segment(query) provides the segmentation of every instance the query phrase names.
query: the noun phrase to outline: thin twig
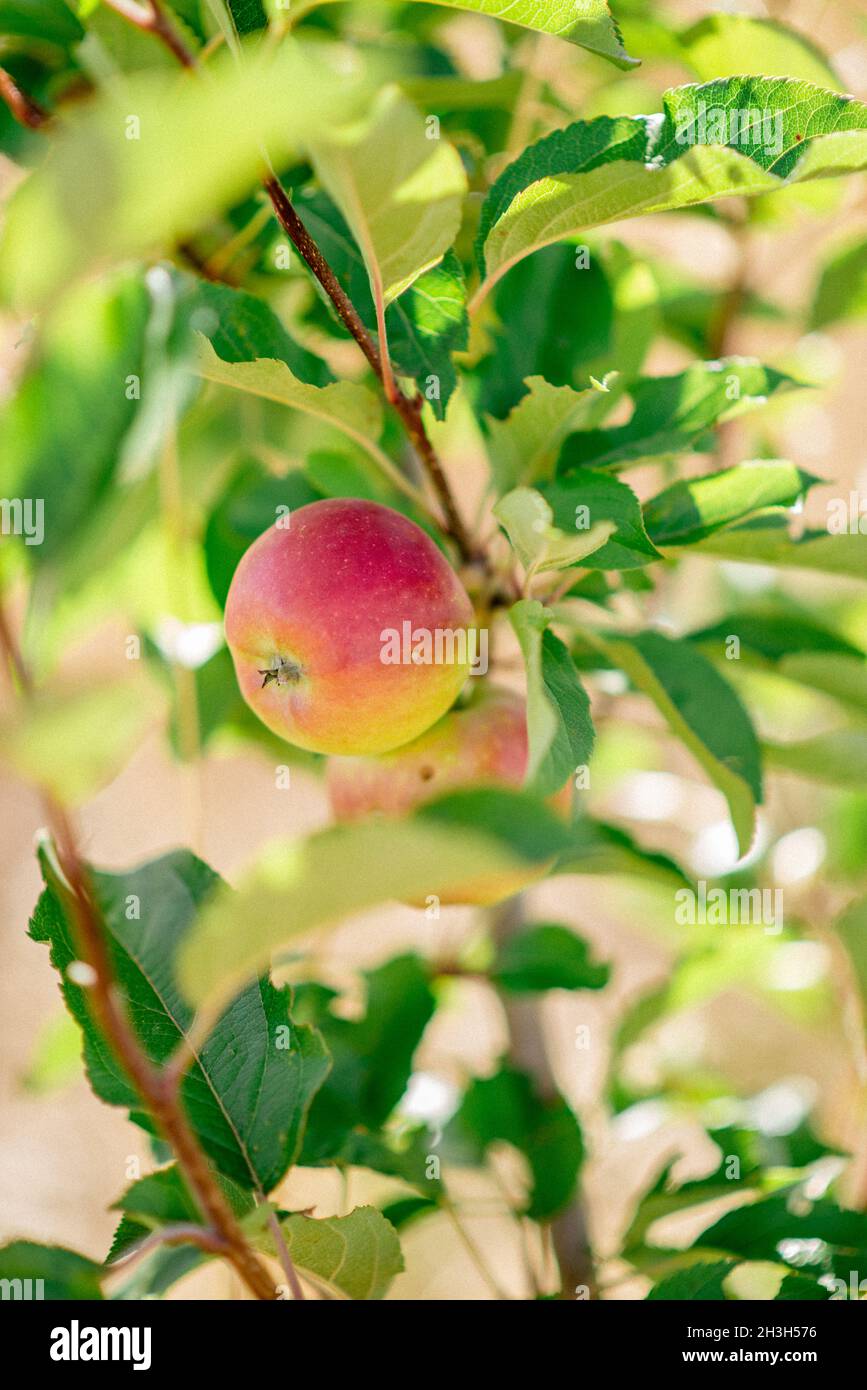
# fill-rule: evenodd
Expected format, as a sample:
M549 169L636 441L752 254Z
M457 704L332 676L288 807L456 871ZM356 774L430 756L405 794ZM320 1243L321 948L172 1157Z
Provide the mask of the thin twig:
M6 69L0 67L0 98L4 101L14 118L22 125L31 129L37 129L46 123L49 118L48 113L31 97L21 89Z
M261 1300L273 1300L277 1296L273 1280L248 1243L189 1124L178 1093L168 1077L152 1063L144 1051L129 1020L123 998L115 980L100 913L93 896L87 869L80 855L66 811L48 790L39 788L63 881L61 888L68 900L76 950L94 974L85 994L93 1016L171 1148L210 1229L219 1233L225 1247L223 1252L253 1294ZM23 697L29 702L33 694L33 683L3 608L0 603L0 648L10 671L14 672Z
M439 459L427 434L422 417L423 402L420 396L409 397L392 381L390 369L358 313L317 244L308 231L274 172L263 181L279 223L331 301L341 321L358 345L382 385L387 398L401 420L408 438L422 461L443 511L445 528L465 561L483 561L466 530ZM167 19L158 0L149 0L146 6L134 0L105 0L109 7L135 26L158 37L187 69L194 69L198 65L196 56L186 46Z
M153 1250L162 1246L193 1245L210 1254L223 1255L227 1252L225 1242L217 1232L193 1223L175 1223L154 1231L131 1247L107 1266L107 1273L123 1268Z

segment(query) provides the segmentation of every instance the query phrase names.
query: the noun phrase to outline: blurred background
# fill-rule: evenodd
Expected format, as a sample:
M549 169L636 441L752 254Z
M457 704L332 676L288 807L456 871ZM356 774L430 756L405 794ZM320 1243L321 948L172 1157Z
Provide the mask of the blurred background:
M619 1268L615 1256L637 1192L672 1158L684 1174L708 1167L704 1122L748 1115L771 1133L788 1133L807 1113L826 1143L854 1156L846 1181L852 1204L867 1205L867 1062L856 994L830 927L867 878L867 787L809 783L790 771L770 771L757 846L734 879L736 852L725 804L639 696L617 700L598 684L593 693L599 736L588 797L592 813L627 827L642 845L671 853L699 878L782 886L787 925L780 937L746 928L676 927L669 890L607 878L564 877L529 893L529 917L572 924L614 968L612 982L601 994L551 994L544 1019L556 1077L580 1116L593 1153L584 1179L590 1225L611 1297L641 1297L647 1284ZM64 691L98 676L141 682L143 717L112 781L80 807L81 846L93 864L118 869L186 844L231 880L269 836L313 831L329 820L319 772L313 761L293 763L290 789L275 789L275 749L212 708L195 674L218 645L219 610L204 574L200 543L217 495L214 480L189 511L122 543L116 560L28 619L28 647ZM841 246L867 239L867 196L860 180L771 203L743 226L696 214L650 218L606 228L591 247L621 243L652 270L648 295L658 331L645 366L652 375L676 371L695 358L695 334L715 335L717 352L752 354L820 386L725 427L719 446L724 461L781 456L829 481L810 493L804 523L825 526L828 500L867 491L867 316L867 271L852 272L843 306L826 321L816 307L824 268ZM0 769L0 1235L61 1243L102 1259L116 1223L105 1203L150 1162L145 1135L90 1093L45 951L24 934L40 888L32 842L41 822L38 800L25 779ZM496 78L507 63L524 71L517 144L574 116L658 110L661 91L692 76L670 54L650 53L637 73L619 74L589 54L465 15L435 12L435 39L457 71L479 78ZM828 623L858 646L867 646L867 596L854 581L694 558L666 570L650 602L655 619L679 632L713 625L722 615L770 602ZM453 980L420 1049L407 1110L434 1120L446 1118L464 1078L489 1073L506 1042L500 1006L481 984ZM393 905L347 921L313 947L319 976L351 992L356 971L405 948L443 958L471 940L479 925L472 910L444 909L440 921ZM780 19L820 45L843 89L867 100L867 5L844 0L714 6L669 0L664 9L676 29L717 9ZM453 1228L438 1219L405 1232L408 1272L396 1279L390 1298L486 1298L489 1291ZM730 672L764 738L785 743L834 727L835 707L829 697L768 668ZM526 1293L517 1230L500 1212L491 1179L461 1170L454 1189L469 1229L512 1294ZM480 442L459 402L436 434L466 514L472 515L485 476ZM675 991L659 1024L616 1059L630 1103L614 1111L608 1088L618 1025L635 1002L668 982ZM349 1199L338 1175L308 1170L291 1174L280 1193L288 1206L339 1212ZM12 395L26 351L28 324L0 321L0 392ZM230 1272L212 1267L177 1285L171 1297L241 1295ZM389 6L345 5L344 33L366 39L388 29ZM640 7L614 2L631 50L643 56ZM388 1180L353 1170L350 1200L381 1197ZM521 1162L506 1150L495 1159L501 1182L521 1191ZM665 483L656 468L629 477L643 497ZM153 650L130 662L128 638L144 631ZM738 299L722 325L707 292ZM202 430L192 468L207 471L208 438ZM0 180L9 189L21 171L4 159ZM13 577L13 604L23 614L24 582ZM707 472L710 458L696 455L688 470ZM576 1045L583 1024L590 1024L591 1047ZM518 682L503 649L503 680Z

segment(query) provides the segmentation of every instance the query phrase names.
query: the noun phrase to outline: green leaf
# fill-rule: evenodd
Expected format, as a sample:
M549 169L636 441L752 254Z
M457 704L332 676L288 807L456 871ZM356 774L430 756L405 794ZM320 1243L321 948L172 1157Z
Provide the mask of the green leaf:
M839 80L824 54L809 38L780 22L743 15L717 12L709 15L680 34L680 42L686 59L698 78L703 81L745 75L794 78L840 90Z
M484 279L477 298L481 298L511 266L534 251L595 226L635 215L697 205L721 197L767 193L804 181L856 171L867 165L867 108L861 103L799 80L748 76L725 78L702 85L678 87L665 93L661 115L581 120L544 138L524 151L493 185L483 207L476 250Z
M708 555L729 561L804 569L861 580L867 579L867 532L832 533L822 530L808 530L796 538L789 533L786 517L772 514L757 517L721 530L694 544L692 553Z
M577 392L568 386L554 387L539 376L526 379L527 393L504 420L487 419L491 461L498 492L507 492L518 486L534 484L552 477L556 460L564 439L589 418L598 405L599 393L592 389Z
M547 1222L572 1200L585 1154L580 1126L572 1111L560 1095L543 1098L536 1094L530 1076L509 1066L504 1066L491 1077L474 1080L466 1092L459 1110L449 1125L444 1138L446 1153L454 1162L476 1164L483 1162L487 1148L496 1142L507 1142L525 1155L531 1171L532 1185L526 1213L532 1220Z
M610 976L610 967L591 961L586 942L567 927L549 923L527 927L507 941L498 951L490 975L501 987L515 993L538 992L556 988L567 989L600 989L606 985Z
M421 275L404 293L388 306L385 316L386 333L393 366L398 375L413 377L419 390L429 398L434 413L441 419L457 381L451 354L467 347L468 325L463 269L453 252L448 251L438 265ZM376 313L364 261L347 224L336 207L322 192L302 192L295 201L303 220L370 332L377 333ZM439 395L431 394L431 377L439 382Z
M539 795L550 795L560 790L577 768L588 765L593 746L594 732L588 699L568 650L549 628L551 614L536 600L523 600L513 606L509 615L521 648L527 673L527 714L529 750L526 784Z
M396 823L384 818L326 829L302 841L273 842L246 875L237 893L218 892L204 910L180 951L179 976L187 995L195 1003L227 997L237 983L255 972L276 948L318 925L332 925L347 915L390 899L417 900L533 865L541 866L565 847L569 837L562 821L535 798L520 792L482 790L453 794L416 810L415 814Z
M557 525L567 531L581 522L595 526L606 521L612 523L615 528L606 543L586 556L582 562L587 568L604 570L611 569L628 570L644 566L651 561L662 558L647 532L638 497L627 484L610 475L583 468L540 488L541 494L550 506Z
M3 1298L42 1298L53 1301L101 1300L100 1280L103 1274L101 1266L73 1251L60 1247L47 1246L27 1241L17 1241L0 1248L0 1281L12 1281L13 1290L21 1280L21 1293L4 1293ZM26 1293L31 1286L34 1292Z
M14 707L0 724L0 760L36 785L48 788L63 805L76 807L114 780L146 735L158 725L165 711L160 691L143 675L137 678L72 687L49 684L33 701Z
M644 518L648 531L658 546L687 545L753 513L771 507L789 508L795 505L819 479L788 462L780 460L757 460L697 478L680 480L665 489L644 505Z
M103 523L99 508L117 475L118 458L139 406L124 387L131 378L141 378L150 301L141 273L124 270L96 283L76 288L42 329L38 352L0 416L0 451L4 460L4 484L7 494L45 500L45 527L41 544L26 547L36 566L51 565L81 545L84 550L96 526Z
M552 872L559 874L586 874L636 877L642 880L664 884L667 888L691 886L690 881L676 862L665 855L643 849L628 833L619 827L582 815L573 819L570 829L570 843Z
M834 924L834 932L846 951L861 1001L862 1019L867 1032L867 899L861 899L851 904Z
M323 1042L311 1029L295 1027L290 1017L288 993L264 978L247 987L218 1018L184 1078L181 1094L188 1117L204 1148L223 1174L244 1186L270 1191L298 1153L309 1103L327 1073L329 1063ZM194 1016L177 988L174 959L203 902L220 884L216 874L187 851L179 851L121 875L94 873L94 894L104 922L115 976L127 1003L136 1035L154 1064L163 1064L189 1035ZM83 988L69 979L68 966L76 959L66 891L44 851L40 858L46 886L29 927L31 938L49 945L52 963L61 974L64 1000L83 1031L86 1072L97 1095L107 1103L140 1110L139 1096L92 1020Z
M99 265L170 246L190 233L203 220L244 196L261 173L263 146L277 163L319 130L359 109L360 83L326 66L319 49L288 41L275 50L263 45L240 66L231 54L218 54L208 65L208 82L192 82L172 69L112 80L91 100L68 112L52 143L52 155L18 190L11 201L0 251L0 295L17 308L38 308L51 301L61 287ZM38 240L40 256L31 254Z
M332 1061L332 1071L311 1107L301 1160L302 1164L347 1160L345 1148L347 1133L359 1127L375 1132L383 1126L406 1090L416 1049L435 1008L426 967L417 955L403 955L363 975L366 987L366 1006L363 1018L350 1021L332 1013L333 993L318 986L298 986L296 1004L298 1014L315 1025L327 1045ZM414 1180L424 1179L423 1164Z
M730 635L737 635L743 648L773 662L794 653L843 655L863 660L866 653L833 629L817 621L799 607L775 607L755 606L731 613L713 625L691 632L690 640L705 647L722 649Z
M22 1077L22 1085L27 1091L39 1095L49 1094L63 1087L82 1073L81 1050L81 1037L73 1019L64 1010L40 1026L26 1071Z
M742 856L747 853L754 835L756 804L762 800L761 756L753 726L737 695L715 667L688 642L648 631L629 638L592 638L608 658L625 671L636 688L648 695L727 800Z
M446 140L428 138L424 119L395 86L383 89L363 118L312 141L311 157L318 178L347 221L367 267L374 304L383 310L425 271L434 266L451 246L460 227L462 204L468 183L460 157Z
M508 0L434 0L448 7L484 15L540 33L552 35L579 46L608 59L618 67L631 68L639 61L628 56L623 47L620 31L606 0L549 0L543 7L533 0L518 0L515 4ZM329 0L300 0L293 8L293 14L304 13Z
M152 1230L167 1224L190 1222L201 1223L202 1216L179 1167L174 1163L133 1182L111 1207L119 1212ZM217 1180L223 1194L236 1217L241 1218L255 1209L255 1202L249 1191L221 1176ZM110 1258L116 1259L122 1251L114 1249Z
M191 328L207 338L219 358L226 363L252 362L263 357L284 362L299 381L318 387L326 386L333 378L325 362L304 348L291 337L270 305L251 293L225 285L179 276L175 280L181 287Z
M680 1300L684 1301L707 1300L725 1300L727 1296L724 1286L724 1280L736 1266L738 1261L730 1259L693 1264L664 1279L654 1286L647 1295L647 1300Z
M382 410L377 397L365 387L351 382L341 381L318 387L299 380L283 361L268 359L231 363L221 360L206 339L201 338L195 369L204 379L301 411L324 424L331 425L375 456L379 453L377 442L382 429Z
M320 498L322 494L309 483L301 471L291 471L283 479L264 473L260 465L252 461L244 461L232 478L210 515L204 534L204 550L208 579L215 598L223 606L237 565L249 545L281 516L287 514L279 509L288 507L292 511Z
M841 729L794 742L780 743L765 740L762 745L765 764L770 767L796 773L814 780L836 786L851 786L860 789L867 783L867 730Z
M570 535L553 525L554 515L551 507L540 491L522 486L506 494L492 510L505 530L524 567L527 580L534 575L568 568L598 551L615 530L615 522L606 519Z
M310 1276L336 1293L353 1300L377 1300L383 1298L395 1276L403 1270L404 1262L397 1233L382 1212L373 1207L357 1207L346 1216L316 1219L298 1214L282 1218L280 1226L293 1262L301 1274Z
M543 377L550 385L580 388L616 369L620 383L631 381L640 368L656 328L658 292L654 273L632 250L617 242L603 247L591 246L588 259L580 255L574 245L552 246L518 264L497 286L493 306L497 321L483 324L492 349L476 368L480 378L479 412L503 419L524 394L524 380L533 374Z
M718 362L696 363L675 376L641 379L629 390L635 407L629 420L623 425L574 433L564 447L558 467L560 474L581 467L618 469L651 459L665 458L688 450L699 452L712 446L714 427L766 404L769 397L799 385L791 377L746 358L728 358Z
M696 1244L717 1251L730 1253L754 1260L782 1261L804 1271L847 1276L852 1270L862 1279L867 1273L867 1214L844 1209L829 1199L810 1200L799 1187L745 1205L728 1212L701 1233Z
M815 289L808 325L814 331L848 319L863 317L867 310L867 239L860 235L853 240L849 239L835 251L825 264Z
M44 43L51 44L66 48L84 39L84 30L74 12L64 0L0 0L0 35L11 38L37 39Z

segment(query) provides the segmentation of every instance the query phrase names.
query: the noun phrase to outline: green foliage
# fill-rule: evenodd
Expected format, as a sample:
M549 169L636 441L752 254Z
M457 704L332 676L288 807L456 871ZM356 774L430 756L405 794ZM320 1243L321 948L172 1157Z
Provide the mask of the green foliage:
M567 928L556 924L544 924L536 926L527 926L520 935L513 937L498 951L490 974L502 988L515 993L532 993L553 989L600 989L606 985L610 977L609 967L590 960L586 943Z
M834 454L804 448L790 406L826 399L830 334L860 331L867 304L867 242L810 237L804 302L791 306L754 242L838 207L845 176L867 169L867 106L849 96L815 39L778 21L714 11L680 27L638 0L620 5L626 38L605 0L453 0L370 9L303 0L286 16L268 0L175 0L166 13L196 72L179 72L174 48L104 5L0 0L2 70L35 105L26 128L2 106L0 140L10 190L0 238L0 304L4 310L2 579L36 692L3 708L2 763L45 795L54 829L162 739L189 787L212 788L198 763L231 749L238 779L298 764L302 799L323 767L264 728L242 698L219 621L241 555L277 519L324 497L366 497L414 518L462 577L490 640L492 680L526 688L527 767L497 784L497 746L477 783L398 813L296 832L264 803L264 832L230 884L186 848L117 873L81 868L120 1004L138 1048L162 1079L184 1059L177 1099L218 1199L276 1280L288 1254L308 1289L338 1299L383 1299L404 1267L403 1233L420 1221L462 1223L469 1191L512 1208L527 1251L527 1288L550 1298L559 1236L584 1194L585 1133L544 1055L541 1006L555 989L557 1010L595 1008L608 1079L593 1101L594 1158L645 1102L687 1137L642 1168L615 1261L655 1301L848 1299L867 1272L867 1216L856 1210L841 1112L855 1110L866 1002L867 522ZM21 1079L36 1103L78 1073L149 1136L156 1163L112 1204L120 1217L105 1263L21 1239L0 1250L2 1280L42 1280L47 1299L160 1298L214 1257L223 1257L186 1158L167 1147L164 1106L128 1073L96 1010L65 847L43 837L31 938L47 946L69 1015L40 1032ZM721 884L748 897L785 878L786 919L778 937L754 921L680 928L672 909L702 863L700 834L716 834L683 753L723 798L741 855ZM786 1088L788 1049L764 1052L764 1024L779 1015L816 1059L850 1047L838 1108L766 1124L744 1078L769 1067ZM509 902L458 943L440 910L556 875L570 913L549 905L508 933L521 911ZM415 909L397 954L331 952L331 929L396 902ZM448 1029L474 990L506 1029L484 1061L458 1059ZM704 1022L733 1003L757 1066L704 1048ZM365 1181L365 1203L295 1208L298 1185ZM779 869L804 830L828 853L826 879ZM608 225L660 213L651 233L613 241ZM272 177L282 184L313 245L268 198ZM38 541L15 515L25 499L46 504ZM512 1202L498 1173L504 1145L524 1190ZM762 321L761 357L731 355ZM620 932L657 941L624 960ZM449 518L444 477L467 535Z
M560 1096L542 1098L535 1093L530 1077L512 1067L504 1066L491 1077L474 1081L466 1092L460 1109L450 1125L445 1137L446 1150L456 1162L479 1162L490 1145L499 1142L509 1143L524 1155L529 1166L532 1184L526 1208L527 1216L540 1221L550 1220L572 1197L584 1155L584 1144L579 1124L565 1100Z
M205 1150L222 1173L244 1186L268 1193L297 1155L309 1102L322 1083L329 1068L327 1049L314 1030L292 1024L288 995L263 978L247 988L221 1014L185 1074L182 1089L187 1114ZM194 1015L180 995L175 977L175 956L201 905L219 883L216 874L185 850L123 875L96 874L94 889L108 936L114 969L139 1041L152 1062L163 1063L189 1038ZM69 966L76 958L66 892L46 854L41 859L46 886L31 923L31 937L49 946L52 963L61 974L64 999L82 1029L88 1079L101 1100L128 1108L147 1128L151 1122L140 1111L140 1098L93 1021L84 989L69 977Z

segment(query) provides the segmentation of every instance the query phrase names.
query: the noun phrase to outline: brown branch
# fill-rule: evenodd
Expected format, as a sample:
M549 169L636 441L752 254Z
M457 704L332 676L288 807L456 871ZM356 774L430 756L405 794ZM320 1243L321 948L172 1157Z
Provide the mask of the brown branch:
M537 1092L543 1100L559 1094L545 1045L538 1002L504 993L502 1000L508 1026L510 1061L533 1078ZM575 1299L577 1287L585 1287L593 1298L597 1292L597 1282L587 1226L584 1204L577 1193L569 1205L552 1220L549 1229L559 1267L562 1299ZM494 939L500 946L521 932L523 922L521 895L516 895L493 911Z
M65 810L46 789L40 788L43 806L54 842L72 917L75 946L81 960L91 968L94 977L85 992L89 1008L176 1157L206 1221L223 1242L223 1253L253 1294L260 1300L275 1300L277 1291L270 1275L247 1242L243 1232L224 1197L189 1122L171 1077L155 1066L139 1044L114 977L100 913ZM3 608L0 604L0 648L27 701L33 695L33 683Z
M15 119L22 125L31 129L37 129L49 121L49 115L36 101L22 90L6 69L0 67L0 97L7 106Z
M310 234L276 176L272 173L263 182L279 223L331 301L340 320L358 345L383 387L387 399L398 415L409 439L426 469L443 511L446 531L453 539L464 561L482 561L472 542L461 517L439 459L427 434L422 418L422 400L420 396L408 397L392 381L383 356L316 242ZM133 0L104 0L109 6L135 26L157 36L187 69L196 68L197 60L169 24L157 0L147 0L147 6Z
M159 38L185 68L192 69L196 67L197 61L193 52L188 48L167 17L161 6L160 0L146 0L146 3L138 3L138 0L105 0L106 4L125 20L141 30L153 34Z
M334 306L339 318L358 345L382 385L387 398L400 418L407 436L423 463L443 510L447 529L466 561L479 560L458 510L440 461L426 432L422 418L423 399L418 395L409 398L394 383L389 388L390 373L374 340L317 244L308 231L278 179L272 175L264 183L280 224Z

